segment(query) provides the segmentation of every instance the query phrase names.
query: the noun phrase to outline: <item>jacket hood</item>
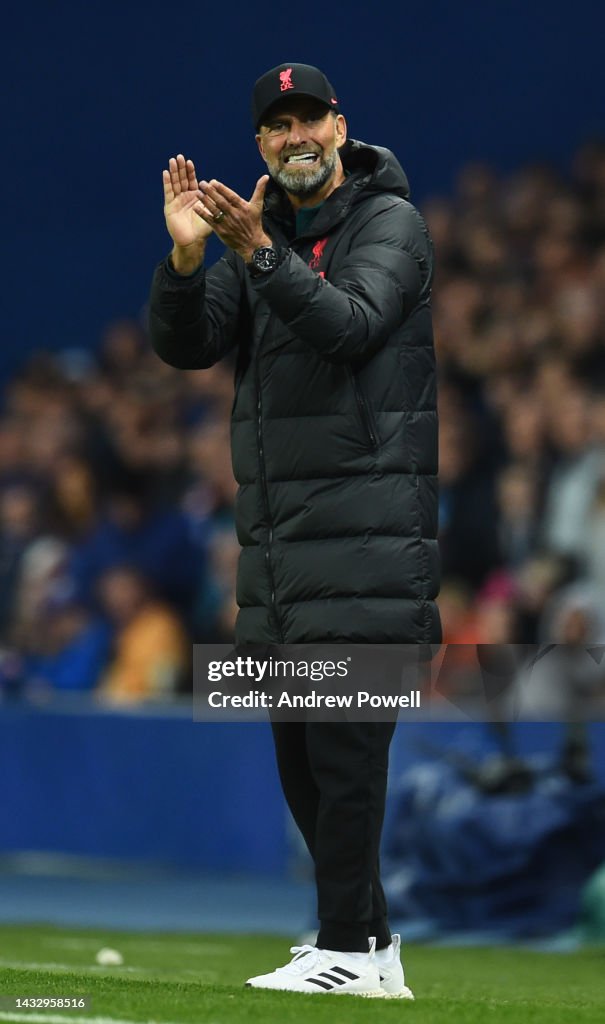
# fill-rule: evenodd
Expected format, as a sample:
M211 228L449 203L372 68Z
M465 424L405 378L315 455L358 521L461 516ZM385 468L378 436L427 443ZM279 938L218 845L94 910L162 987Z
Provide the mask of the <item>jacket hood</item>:
M394 154L386 148L371 145L355 140L348 140L339 151L344 168L350 174L360 172L367 179L364 183L364 191L381 192L386 192L397 195L407 200L410 195L409 183L406 175Z

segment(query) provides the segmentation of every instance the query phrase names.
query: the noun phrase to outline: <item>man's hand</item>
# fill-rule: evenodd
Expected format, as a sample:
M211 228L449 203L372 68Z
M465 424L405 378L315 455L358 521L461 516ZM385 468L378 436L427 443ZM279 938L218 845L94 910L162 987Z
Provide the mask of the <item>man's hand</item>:
M172 256L173 265L176 271L183 274L192 273L203 261L206 242L213 230L200 216L202 208L198 191L199 187L193 161L185 159L180 153L176 158L169 158L169 170L163 170L164 202L164 211L167 229L175 244Z
M196 208L196 214L204 221L207 228L212 228L223 243L239 254L245 262L249 262L255 249L273 244L264 231L262 224L262 213L265 190L269 179L269 175L263 175L258 181L249 202L242 199L239 195L216 180L209 182L202 181L197 193L202 209Z

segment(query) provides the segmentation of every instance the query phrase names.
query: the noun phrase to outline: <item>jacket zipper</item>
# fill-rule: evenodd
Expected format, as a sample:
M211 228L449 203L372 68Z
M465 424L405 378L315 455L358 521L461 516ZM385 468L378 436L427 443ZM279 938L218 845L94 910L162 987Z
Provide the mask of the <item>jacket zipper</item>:
M377 451L379 444L377 434L367 400L352 369L349 367L356 399L361 419L371 447Z
M259 361L261 338L255 362L255 373L257 392L257 443L264 508L268 523L268 542L265 554L265 564L270 585L271 611L278 634L280 643L284 643L283 630L277 607L274 576L271 561L271 549L273 541L273 524L271 518L264 454L264 449L262 427L262 400Z

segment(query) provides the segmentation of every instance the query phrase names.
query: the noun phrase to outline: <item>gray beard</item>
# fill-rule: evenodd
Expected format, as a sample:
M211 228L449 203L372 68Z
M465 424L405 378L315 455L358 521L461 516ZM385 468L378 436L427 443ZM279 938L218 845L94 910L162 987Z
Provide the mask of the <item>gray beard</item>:
M336 149L330 157L322 159L317 169L311 172L302 169L290 171L283 168L272 174L273 179L287 192L298 197L310 197L323 187L335 171L337 164L337 154Z

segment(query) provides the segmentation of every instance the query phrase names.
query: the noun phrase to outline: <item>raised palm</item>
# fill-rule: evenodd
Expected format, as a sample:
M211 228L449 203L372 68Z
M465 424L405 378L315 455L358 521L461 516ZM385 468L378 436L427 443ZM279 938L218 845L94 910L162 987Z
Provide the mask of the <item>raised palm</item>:
M164 200L164 212L168 231L176 245L185 247L204 240L212 234L212 228L195 212L202 209L198 193L198 182L193 161L187 159L180 153L176 158L169 158L169 170L163 170Z

